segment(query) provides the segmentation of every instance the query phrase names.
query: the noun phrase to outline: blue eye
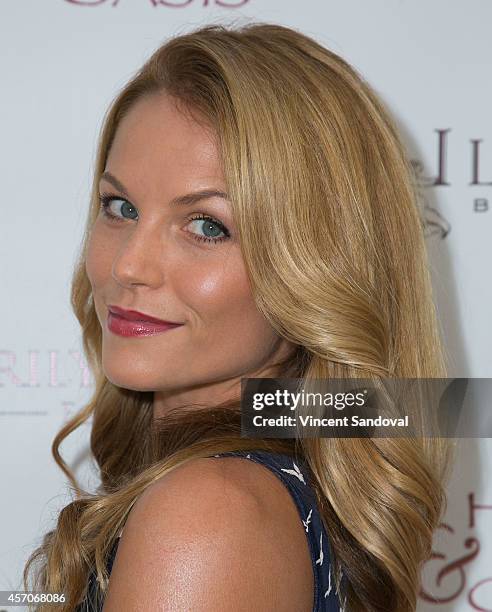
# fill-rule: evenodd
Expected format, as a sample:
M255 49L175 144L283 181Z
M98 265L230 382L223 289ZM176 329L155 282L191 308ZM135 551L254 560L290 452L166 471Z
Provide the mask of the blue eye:
M101 208L104 216L108 218L113 221L119 222L129 218L130 219L134 219L134 216L124 217L120 217L109 210L113 201L118 202L122 202L123 204L120 208L120 210L125 211L131 215L136 214L136 209L128 202L124 199L111 194L102 194L100 197Z
M230 234L227 229L223 224L209 216L201 214L191 218L190 222L192 223L198 221L197 227L205 234L200 236L193 233L196 240L210 242L220 242L229 238ZM224 234L220 237L220 233Z
M230 234L226 227L219 221L208 215L200 213L190 219L188 224L195 223L202 235L194 232L187 232L192 235L194 239L200 242L208 242L217 243L226 240L230 238ZM102 213L109 221L119 223L129 219L133 220L137 218L136 208L126 200L114 194L104 193L100 195L100 201ZM115 214L111 209L112 203L120 203L119 205L115 205L115 209L119 210L120 214Z

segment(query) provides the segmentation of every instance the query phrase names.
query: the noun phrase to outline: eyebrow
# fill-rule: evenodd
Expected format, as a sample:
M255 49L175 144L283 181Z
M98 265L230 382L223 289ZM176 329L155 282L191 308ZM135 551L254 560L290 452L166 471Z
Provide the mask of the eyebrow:
M215 197L226 199L229 199L228 194L220 190L214 189L205 189L178 196L172 199L170 203L172 206L179 205L191 205L200 200ZM109 172L105 170L102 174L100 178L105 180L110 183L124 195L130 199L129 193L119 179Z

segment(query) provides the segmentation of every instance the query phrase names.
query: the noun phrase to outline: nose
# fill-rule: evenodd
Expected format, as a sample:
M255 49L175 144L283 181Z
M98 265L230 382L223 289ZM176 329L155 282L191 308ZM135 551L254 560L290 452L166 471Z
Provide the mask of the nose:
M131 231L125 236L114 260L112 268L112 276L120 285L130 288L137 285L159 286L163 280L162 253L162 227L144 225L140 220Z

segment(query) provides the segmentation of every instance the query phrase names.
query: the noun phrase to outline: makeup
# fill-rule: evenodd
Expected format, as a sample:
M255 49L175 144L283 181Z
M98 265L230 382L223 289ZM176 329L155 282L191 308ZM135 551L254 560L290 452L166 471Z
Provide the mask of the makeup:
M111 305L108 309L107 327L111 332L121 336L127 337L150 336L162 333L182 326L183 324L164 321L137 311L127 310Z

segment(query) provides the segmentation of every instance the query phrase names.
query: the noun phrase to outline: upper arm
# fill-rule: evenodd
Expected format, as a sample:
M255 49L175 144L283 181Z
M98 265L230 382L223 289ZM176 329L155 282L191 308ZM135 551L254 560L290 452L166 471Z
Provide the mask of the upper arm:
M296 558L303 559L293 544L292 534L285 532L285 521L275 519L247 484L249 478L237 479L242 470L251 470L240 460L241 466L236 462L234 471L227 471L221 463L230 459L196 459L176 469L149 487L136 502L128 517L113 566L103 612L132 612L153 610L165 612L192 610L196 612L249 612L253 609L259 612L311 610L312 595L302 571L296 572ZM304 535L300 525L297 537Z

